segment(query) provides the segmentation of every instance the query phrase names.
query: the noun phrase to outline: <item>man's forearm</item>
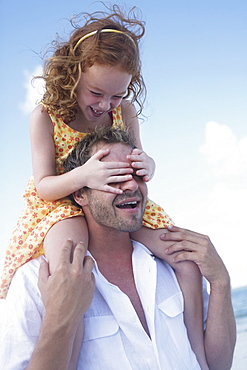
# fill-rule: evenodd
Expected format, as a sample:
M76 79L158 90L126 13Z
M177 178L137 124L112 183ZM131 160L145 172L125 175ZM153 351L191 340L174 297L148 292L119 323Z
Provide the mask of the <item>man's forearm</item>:
M30 360L27 370L42 370L46 369L53 370L68 370L71 359L75 334L71 335L70 328L60 327L55 328L53 324L48 320L44 319L42 327L40 336L35 349Z
M236 328L234 314L231 299L231 295L230 278L229 278L211 285L208 315L205 337L205 347L206 355L210 370L211 369L226 370L231 368L234 349L236 341Z
M44 310L43 321L39 338L26 370L72 370L76 369L84 331L83 324L83 318L90 305L94 293L95 283L94 277L92 271L94 263L91 257L86 256L87 246L82 242L78 243L74 249L72 262L71 258L73 245L72 240L67 240L62 249L59 263L51 276L49 270L47 262L43 260L40 268L38 284L42 297L44 305Z

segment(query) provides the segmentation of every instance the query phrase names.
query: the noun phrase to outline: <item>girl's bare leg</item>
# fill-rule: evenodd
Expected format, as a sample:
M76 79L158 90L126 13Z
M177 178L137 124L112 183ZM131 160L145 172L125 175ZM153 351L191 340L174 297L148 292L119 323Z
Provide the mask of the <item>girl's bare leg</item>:
M184 319L188 334L188 336L192 348L197 357L198 362L203 370L208 370L204 347L203 318L203 309L202 286L202 278L199 270L195 263L187 261L179 263L173 262L174 256L165 254L165 243L160 239L160 235L164 233L164 229L151 229L143 226L142 228L135 232L131 233L131 238L142 243L157 257L166 261L174 270L182 292L184 297Z
M52 274L57 264L60 254L61 249L64 244L65 240L72 239L74 247L81 241L85 243L86 246L88 246L88 230L86 221L83 216L78 216L76 217L68 218L60 221L53 225L47 234L44 240L44 249L45 255L49 262L50 273Z

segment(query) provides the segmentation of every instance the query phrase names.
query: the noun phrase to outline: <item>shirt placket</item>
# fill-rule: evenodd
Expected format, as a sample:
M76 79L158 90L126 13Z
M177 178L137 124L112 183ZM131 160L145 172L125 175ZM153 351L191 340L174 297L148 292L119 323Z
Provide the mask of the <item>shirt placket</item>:
M160 368L159 358L157 345L157 341L155 327L155 318L156 296L157 272L157 268L156 264L155 259L149 252L145 252L141 246L140 248L136 242L134 250L132 257L132 261L135 281L138 293L142 302L143 307L151 339L152 349Z
M95 276L97 288L107 303L119 326L128 340L134 347L136 353L140 354L140 364L142 360L145 368L154 370L160 368L157 362L157 358L153 344L149 337L142 326L134 308L133 307L131 302L127 295L121 291L118 287L108 282L100 272L96 266ZM153 307L150 306L151 312L153 312Z

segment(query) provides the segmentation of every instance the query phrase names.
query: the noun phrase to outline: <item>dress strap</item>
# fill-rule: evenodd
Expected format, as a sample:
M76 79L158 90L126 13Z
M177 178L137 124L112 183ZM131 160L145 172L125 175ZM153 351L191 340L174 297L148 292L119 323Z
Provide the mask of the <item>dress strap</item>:
M124 125L122 117L121 106L120 104L118 107L117 107L113 110L112 111L112 122L113 120L112 126L115 128L124 129Z

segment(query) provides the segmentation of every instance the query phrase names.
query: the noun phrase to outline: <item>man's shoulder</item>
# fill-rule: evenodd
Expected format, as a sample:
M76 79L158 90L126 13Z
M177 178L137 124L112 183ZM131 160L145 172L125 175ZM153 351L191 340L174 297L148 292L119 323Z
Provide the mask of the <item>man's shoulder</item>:
M38 276L40 264L41 262L45 257L43 255L39 257L31 260L20 267L16 272L14 276L14 277L20 275L30 275Z
M39 269L41 260L45 257L41 256L28 262L19 268L15 273L12 280L7 297L8 300L13 299L17 297L22 295L24 296L31 295L35 294L35 296L39 295L38 282Z

